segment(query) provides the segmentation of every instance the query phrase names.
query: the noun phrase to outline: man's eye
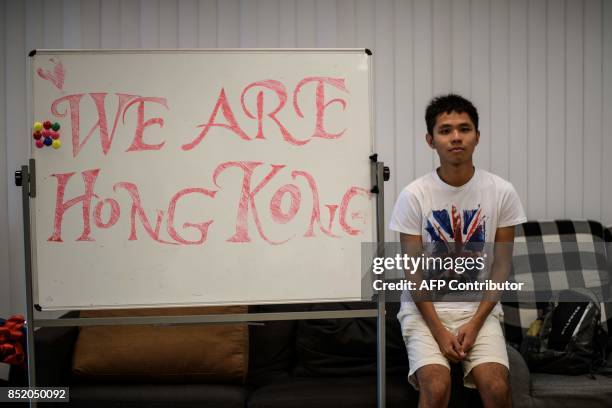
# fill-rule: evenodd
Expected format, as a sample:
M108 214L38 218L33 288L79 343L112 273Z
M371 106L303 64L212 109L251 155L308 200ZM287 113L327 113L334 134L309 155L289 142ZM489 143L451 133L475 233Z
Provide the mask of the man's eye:
M444 129L440 129L439 132L441 134L448 134L450 131L450 129L446 128L442 128Z
M463 133L467 133L471 131L472 129L469 127L463 127L465 128L461 128L461 130Z

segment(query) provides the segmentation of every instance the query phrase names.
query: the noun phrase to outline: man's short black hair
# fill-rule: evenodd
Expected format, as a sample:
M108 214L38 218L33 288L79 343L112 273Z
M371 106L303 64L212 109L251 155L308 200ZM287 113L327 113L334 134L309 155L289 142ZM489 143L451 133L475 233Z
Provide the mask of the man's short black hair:
M450 114L452 112L462 113L466 112L471 119L475 127L475 130L478 131L478 112L474 105L468 100L459 95L450 93L451 94L434 97L426 108L425 118L427 127L428 134L433 135L433 130L438 115L444 113Z

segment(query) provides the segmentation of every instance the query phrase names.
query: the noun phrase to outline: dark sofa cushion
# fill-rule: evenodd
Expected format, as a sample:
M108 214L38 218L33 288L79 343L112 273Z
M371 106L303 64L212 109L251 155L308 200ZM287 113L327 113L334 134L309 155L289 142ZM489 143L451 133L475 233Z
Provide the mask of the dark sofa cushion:
M377 336L376 318L349 318L347 319L327 319L303 320L298 322L296 348L298 360L294 372L295 376L352 376L375 375L377 356L376 352ZM405 373L408 369L407 358L399 324L396 319L397 305L390 302L387 306L386 323L386 331L387 373ZM376 304L369 302L356 302L354 303L339 303L315 304L311 306L311 310L351 310L376 308Z
M280 378L287 377L292 370L296 360L295 344L297 321L293 320L281 320L279 321L268 321L254 324L249 326L250 353L249 358L249 369L247 381L249 385L257 387ZM308 310L309 305L299 304L257 305L249 307L249 313L278 313L301 312ZM252 321L256 322L257 318L255 316Z
M328 408L370 408L376 406L377 390L376 376L360 377L330 377L326 378L304 377L293 377L265 386L254 391L249 398L248 408L302 408L307 407ZM387 378L387 408L417 406L418 393L405 381L405 377Z
M377 395L377 376L360 376L358 377L291 377L257 389L249 396L248 408L302 408L306 407L327 408L366 408L376 407ZM387 408L396 408L417 407L419 394L408 382L405 375L391 375L386 378L386 396L385 400ZM454 380L449 404L449 408L480 408L482 404L477 390L463 387L461 383ZM462 376L461 366L457 375Z

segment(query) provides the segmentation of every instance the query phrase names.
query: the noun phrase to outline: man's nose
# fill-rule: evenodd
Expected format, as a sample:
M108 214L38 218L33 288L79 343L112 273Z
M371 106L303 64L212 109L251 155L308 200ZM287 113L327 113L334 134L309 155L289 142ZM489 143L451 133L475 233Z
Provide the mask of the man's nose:
M460 129L454 129L452 132L452 141L455 142L460 142L461 140L461 134L459 130Z

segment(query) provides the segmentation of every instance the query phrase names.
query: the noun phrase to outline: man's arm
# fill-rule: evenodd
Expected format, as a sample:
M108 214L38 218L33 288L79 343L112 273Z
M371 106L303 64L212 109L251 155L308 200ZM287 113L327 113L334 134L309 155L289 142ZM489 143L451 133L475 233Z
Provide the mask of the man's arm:
M413 298L415 305L419 311L437 343L443 355L448 359L454 362L462 361L465 357L465 354L457 337L444 327L431 301L420 301ZM400 233L400 239L403 253L411 257L419 257L422 252L422 239L420 235L411 235ZM406 276L409 281L416 282L418 288L422 279L422 271L418 268L412 275ZM406 274L410 273L406 270Z
M490 279L494 282L502 282L506 280L510 273L512 257L512 244L514 241L514 226L497 228L495 238L494 261L492 266ZM480 303L477 310L471 320L459 328L457 334L458 339L462 346L462 350L466 352L472 347L479 331L487 317L495 306L499 298L499 291L486 291L483 295L483 299Z

